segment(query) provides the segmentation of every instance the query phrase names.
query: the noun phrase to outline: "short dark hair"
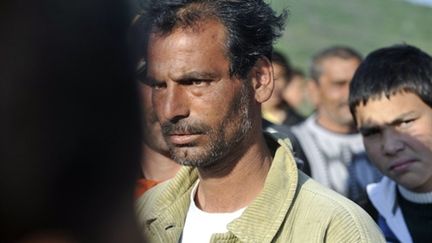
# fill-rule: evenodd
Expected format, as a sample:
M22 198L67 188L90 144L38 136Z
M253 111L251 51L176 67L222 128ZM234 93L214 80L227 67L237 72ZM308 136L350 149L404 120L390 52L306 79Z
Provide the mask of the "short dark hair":
M350 85L349 107L355 119L355 109L360 103L366 104L369 99L378 98L385 94L387 98L399 92L411 92L419 96L419 98L429 106L432 107L432 57L421 50L413 46L403 44L382 48L371 52L361 64L357 70Z
M227 46L227 55L230 61L230 75L242 78L246 78L249 72L259 58L266 57L270 60L273 48L272 47L274 41L281 36L284 26L287 13L285 9L279 16L274 12L269 5L262 0L142 0L140 17L135 22L135 30L138 34L140 40L138 45L145 48L141 52L142 57L146 58L146 50L148 43L148 38L151 33L156 33L167 34L179 27L190 27L205 20L214 19L218 20L225 26L227 35L226 48Z
M362 60L362 55L351 47L340 45L336 45L322 50L315 54L312 58L311 64L310 67L310 75L311 79L317 82L318 82L319 79L323 72L321 65L324 60L330 58L335 57L343 59L357 59L360 63Z

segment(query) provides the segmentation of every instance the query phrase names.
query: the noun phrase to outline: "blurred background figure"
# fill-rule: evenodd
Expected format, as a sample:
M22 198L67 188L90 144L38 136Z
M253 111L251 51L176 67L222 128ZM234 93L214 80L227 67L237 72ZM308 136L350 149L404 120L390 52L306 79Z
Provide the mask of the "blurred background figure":
M263 118L274 124L291 126L304 120L303 116L299 114L293 105L300 105L299 103L303 92L298 93L301 86L295 84L291 85L293 75L293 71L287 58L280 52L274 51L272 55L272 62L274 73L275 86L271 98L262 104L262 110ZM286 102L284 98L284 92L288 92L290 91L293 96L289 98L294 104Z
M292 127L292 131L299 141L301 146L306 153L312 177L322 184L348 197L369 211L370 206L366 194L365 188L367 184L378 180L380 176L379 172L371 165L365 154L361 137L355 127L348 105L349 85L354 74L362 59L361 55L352 48L344 46L334 46L321 50L312 59L310 74L312 80L309 82L311 94L317 105L316 112L300 124Z
M139 168L142 135L138 91L133 75L133 59L128 52L127 33L130 22L129 9L126 1L97 0L93 1L63 1L46 0L37 2L1 1L0 6L0 83L0 191L2 199L0 203L0 242L141 242L135 219L133 195Z
M282 97L285 102L302 118L301 121L305 119L305 116L309 116L314 109L314 107L311 100L309 94L307 87L307 81L306 77L304 73L301 69L293 67L291 70L292 72L291 79L284 88L282 92Z
M297 162L299 168L308 175L310 175L310 170L308 162L303 150L295 136L290 130L290 126L299 123L305 119L291 104L285 101L283 96L287 89L292 89L288 91L296 97L290 97L294 104L299 104L299 97L302 96L298 94L297 85L291 86L293 75L293 70L287 58L281 53L275 50L272 52L272 64L274 75L274 87L273 92L270 98L262 104L263 129L271 133L275 132L283 134L290 139Z
M168 147L162 135L161 128L153 109L151 98L152 88L147 84L141 81L140 86L141 96L143 111L143 123L144 127L143 140L143 153L141 161L141 173L140 178L138 181L135 195L136 199L149 189L159 183L173 177L180 168L180 165L171 159Z

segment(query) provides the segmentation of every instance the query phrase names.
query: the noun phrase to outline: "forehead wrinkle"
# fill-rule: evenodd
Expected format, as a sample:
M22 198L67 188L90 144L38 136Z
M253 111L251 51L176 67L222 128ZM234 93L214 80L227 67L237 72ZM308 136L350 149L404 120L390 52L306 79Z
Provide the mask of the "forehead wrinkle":
M152 69L161 70L167 70L168 77L166 77L174 80L182 78L182 76L197 76L214 77L210 69L215 67L196 65L191 65L191 62L195 61L194 59L206 58L210 60L203 63L210 66L212 58L217 58L213 55L222 55L228 61L227 68L229 64L229 60L225 54L223 42L225 37L225 28L217 21L206 21L201 24L199 29L181 28L176 28L169 34L165 34L153 33L151 37L152 49L149 50L149 53L154 53L155 47L158 48L157 59L151 63ZM213 44L216 48L201 48L201 51L197 52L197 51L203 43L208 43Z
M365 104L366 103L361 103L357 106L355 112L356 110L357 123L359 128L365 126L370 126L373 124L377 124L376 120L380 120L376 118L376 114L381 114L376 112L376 107L370 104L374 102L368 102Z
M188 34L183 36L181 44L188 45L191 37L203 36L202 34L209 31L210 27L215 25L219 28L212 28L212 31L210 35L205 35L206 39L207 39L208 43L215 43L218 47L225 58L229 59L227 44L228 33L226 27L216 18L209 17L201 21L196 22L191 26L177 27L171 34ZM195 50L194 48L190 50L191 52ZM205 48L202 50L206 50Z
M406 110L402 113L398 114L400 110L398 106L390 105L391 99L392 97L388 98L381 95L379 99L375 98L369 100L365 105L364 103L358 106L356 110L357 110L358 121L362 123L362 125L387 126L391 126L396 124L408 117L413 115L417 112L411 109ZM380 108L384 106L390 107L384 113L380 112ZM361 109L362 111L361 115L358 113Z
M150 71L157 70L168 70L168 76L178 76L184 73L189 71L187 67L188 65L188 60L190 60L190 54L194 52L188 45L189 42L186 36L177 35L175 33L165 36L153 36L152 40L153 46L152 44L153 49L148 52L153 53L156 46L159 51L157 57L159 58L149 58L150 62ZM175 53L171 52L175 49Z

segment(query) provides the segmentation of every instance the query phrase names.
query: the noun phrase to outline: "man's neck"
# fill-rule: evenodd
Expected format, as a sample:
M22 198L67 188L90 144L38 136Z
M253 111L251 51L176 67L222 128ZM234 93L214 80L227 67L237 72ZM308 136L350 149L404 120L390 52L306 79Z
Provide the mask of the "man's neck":
M167 155L160 153L156 151L144 144L143 147L143 154L141 162L142 173L144 178L153 180L158 181L164 181L174 177L177 172L181 166L174 161Z
M245 150L239 150L238 156L231 156L228 161L221 162L225 164L229 163L234 165L229 172L221 175L220 171L216 171L211 169L198 169L200 180L195 198L197 206L202 210L208 212L233 212L248 205L261 191L264 185L265 180L271 164L272 156L268 148L262 135L253 144L248 146Z

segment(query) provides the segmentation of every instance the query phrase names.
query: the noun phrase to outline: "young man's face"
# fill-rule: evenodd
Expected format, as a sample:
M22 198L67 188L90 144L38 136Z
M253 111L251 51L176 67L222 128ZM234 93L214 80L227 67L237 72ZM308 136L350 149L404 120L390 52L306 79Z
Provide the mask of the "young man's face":
M369 157L376 166L386 175L407 189L417 192L428 192L432 191L432 108L427 105L416 95L410 92L403 92L390 96L388 100L384 95L377 99L369 99L366 105L361 104L356 107L356 117L358 127L363 136L364 144Z
M228 156L232 151L238 150L251 126L249 114L249 109L253 95L251 90L244 80L229 76L229 60L226 55L225 42L225 31L222 25L215 21L208 21L194 29L176 29L168 35L158 35L154 34L150 37L148 49L148 63L147 80L153 83L153 101L155 112L162 126L163 135L168 144L173 159L181 164L205 167Z

